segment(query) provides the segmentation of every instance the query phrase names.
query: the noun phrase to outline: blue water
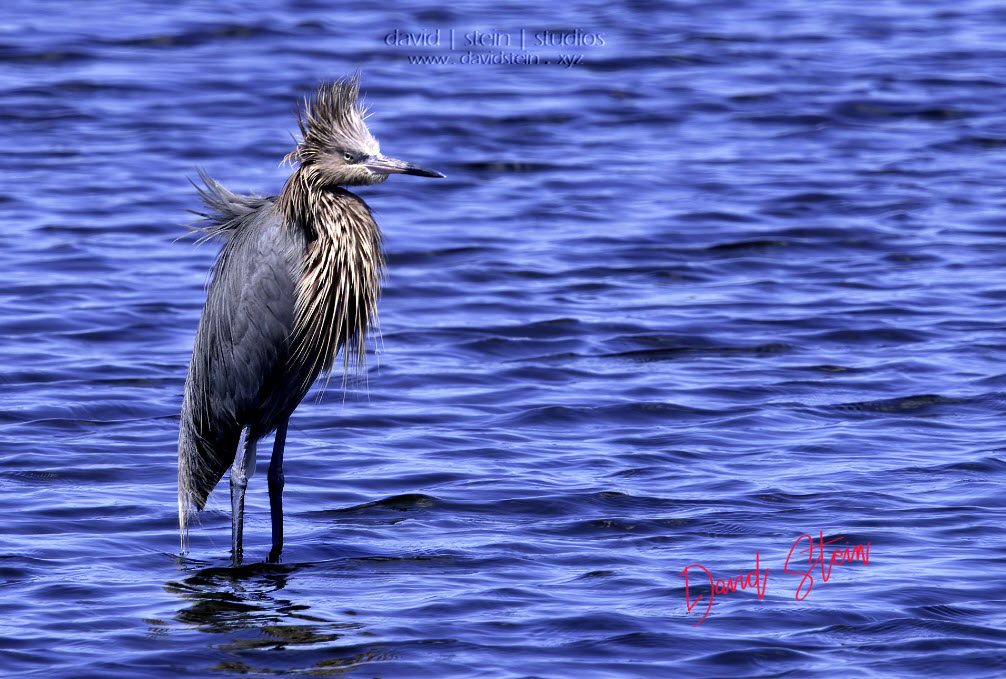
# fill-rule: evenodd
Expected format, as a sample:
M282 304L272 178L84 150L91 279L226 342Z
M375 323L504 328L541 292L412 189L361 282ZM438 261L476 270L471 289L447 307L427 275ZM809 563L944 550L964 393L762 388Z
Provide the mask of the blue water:
M84 3L6 2L0 22L0 334L0 675L53 677L277 675L392 677L834 676L1006 676L1006 442L1006 10L997 2L570 2L548 7L417 2L387 6L293 2L270 9L199 2L121 4L101 0ZM363 191L386 235L389 275L366 373L343 391L336 381L308 398L292 419L287 449L287 548L282 565L267 565L269 515L262 456L249 490L245 567L230 569L227 487L218 489L193 532L192 552L179 559L175 521L175 444L183 380L216 246L178 239L198 202L188 181L201 166L233 190L273 193L282 185L297 101L319 82L358 70L384 152L444 171L446 181L401 177ZM869 549L869 562L839 564L799 602L800 576L782 572L790 547L803 534ZM682 569L696 563L723 579L755 568L770 569L762 600L749 588L688 611ZM476 29L491 37L474 57L533 53L540 63L465 63L464 35ZM393 30L439 33L439 46L388 45ZM537 48L536 31L573 34L571 47ZM691 569L690 597L709 594L697 565ZM415 55L448 58L449 64L412 64Z

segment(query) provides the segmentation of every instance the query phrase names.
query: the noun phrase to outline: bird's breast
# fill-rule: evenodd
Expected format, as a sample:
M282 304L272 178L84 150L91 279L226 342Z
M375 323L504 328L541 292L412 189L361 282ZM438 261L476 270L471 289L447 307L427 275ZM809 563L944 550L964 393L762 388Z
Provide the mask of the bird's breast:
M380 231L366 203L350 192L340 189L319 191L309 211L315 237L307 243L296 286L292 348L292 359L313 380L319 373L332 371L341 350L344 374L363 365L366 337L377 316L377 304L384 267Z

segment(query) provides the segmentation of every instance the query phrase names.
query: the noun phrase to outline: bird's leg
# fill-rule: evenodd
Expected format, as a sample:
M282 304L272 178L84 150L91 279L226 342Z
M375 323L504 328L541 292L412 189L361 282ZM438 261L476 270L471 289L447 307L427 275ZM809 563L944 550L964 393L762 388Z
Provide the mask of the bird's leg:
M285 480L283 469L283 458L288 421L288 417L282 421L276 430L273 452L268 472L268 484L270 503L272 530L272 547L268 559L272 564L278 562L283 546L283 517L282 496Z
M242 432L238 445L234 462L231 469L230 484L232 511L232 565L237 566L241 564L242 558L243 527L244 501L248 478L253 475L255 469L256 453L256 440L250 436L249 431L246 427Z

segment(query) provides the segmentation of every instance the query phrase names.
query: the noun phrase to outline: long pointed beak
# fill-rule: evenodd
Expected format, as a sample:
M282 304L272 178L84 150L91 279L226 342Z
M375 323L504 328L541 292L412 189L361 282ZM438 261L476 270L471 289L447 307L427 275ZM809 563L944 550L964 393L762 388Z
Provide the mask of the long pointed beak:
M396 174L404 174L435 178L443 178L446 176L439 172L421 167L405 161L386 157L381 155L369 156L360 161L362 165L377 174L383 175Z

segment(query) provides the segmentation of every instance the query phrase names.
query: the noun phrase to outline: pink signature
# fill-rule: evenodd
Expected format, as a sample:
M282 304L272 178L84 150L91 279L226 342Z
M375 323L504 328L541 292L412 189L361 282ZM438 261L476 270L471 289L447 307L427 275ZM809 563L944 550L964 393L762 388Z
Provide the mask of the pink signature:
M795 600L802 601L809 595L815 583L815 569L819 567L821 582L826 582L830 579L834 566L856 562L869 565L870 543L844 546L833 549L828 555L824 547L845 539L842 535L825 540L822 530L816 540L809 534L800 535L791 546L783 567L783 574L802 576L795 590ZM705 608L702 616L694 626L699 625L708 617L715 597L731 594L739 590L754 589L759 600L763 600L767 589L769 573L768 568L761 570L760 553L756 551L754 570L724 579L716 579L708 568L698 563L689 564L679 574L685 578L685 601L688 614L705 598ZM692 588L700 588L703 583L691 583L689 576L692 569L700 570L709 586L705 593L691 598ZM806 568L796 566L800 559L794 559L794 554L807 554ZM804 542L807 547L797 551Z

